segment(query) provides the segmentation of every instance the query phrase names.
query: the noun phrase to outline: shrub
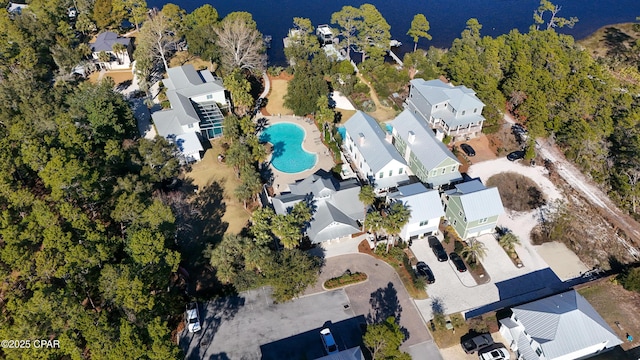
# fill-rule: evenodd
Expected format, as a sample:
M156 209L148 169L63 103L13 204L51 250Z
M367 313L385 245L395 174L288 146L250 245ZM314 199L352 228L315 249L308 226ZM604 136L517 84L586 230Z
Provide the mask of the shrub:
M368 94L369 92L369 87L365 84L361 82L357 82L354 86L354 91L355 93L359 93Z
M268 76L269 75L275 77L280 75L284 70L285 69L281 66L272 66L267 69Z
M635 268L625 272L621 276L620 274L619 280L622 286L627 290L636 292L640 293L640 268Z
M452 138L450 135L445 135L442 141L443 144L447 145L451 142Z
M493 176L489 178L486 185L490 187L495 185L498 189L503 203L506 208L517 211L526 211L535 209L546 203L544 196L538 187L537 184L527 177L513 172L505 172Z
M333 289L360 282L367 280L368 276L364 273L359 272L353 273L348 272L340 276L332 278L324 282L324 287L328 289Z

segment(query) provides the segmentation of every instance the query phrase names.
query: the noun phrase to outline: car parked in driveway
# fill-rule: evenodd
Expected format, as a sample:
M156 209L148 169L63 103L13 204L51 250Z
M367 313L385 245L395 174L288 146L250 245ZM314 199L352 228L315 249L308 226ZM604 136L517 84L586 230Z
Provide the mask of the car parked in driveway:
M486 333L482 334L476 336L470 337L465 340L463 340L461 344L464 351L468 354L472 354L476 351L483 349L494 344L494 342L490 334Z
M431 284L435 282L435 278L433 273L429 266L424 262L421 261L416 264L416 269L418 276L423 277L424 277L427 284Z
M484 351L478 354L479 360L510 360L510 354L507 349L503 347L499 347L499 348L492 349Z
M201 330L201 326L200 322L197 302L192 302L186 305L185 320L187 324L188 331L192 333L198 332Z
M449 257L454 264L458 272L466 272L467 268L464 262L460 256L455 252L450 252Z
M476 153L474 149L469 145L465 143L464 143L460 145L460 147L464 152L466 155L471 157L476 155Z
M433 236L429 236L428 239L429 247L431 248L439 262L444 262L448 260L448 257L446 252L442 245L437 237Z
M524 158L525 154L525 152L521 150L520 150L509 153L506 158L510 161L515 161Z
M321 338L325 349L328 355L338 353L339 351L337 345L333 336L329 328L325 328L320 331Z

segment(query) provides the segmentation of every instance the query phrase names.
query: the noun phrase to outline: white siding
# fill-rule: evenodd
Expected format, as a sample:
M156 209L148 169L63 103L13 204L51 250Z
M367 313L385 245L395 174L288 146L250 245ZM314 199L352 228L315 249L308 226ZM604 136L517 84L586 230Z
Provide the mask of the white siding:
M196 96L191 98L191 100L197 103L212 101L212 100L218 103L225 104L226 104L226 100L224 95L224 91L220 91L212 93ZM211 95L212 98L210 99L207 98L208 95Z
M408 224L404 226L402 230L400 235L403 240L408 241L411 236L420 235L426 233L431 232L435 233L438 229L440 218L428 219L427 225L420 226L420 222L426 219L415 219L411 218Z
M192 132L200 133L201 130L198 122L192 123L193 127L189 127L188 125L183 125L182 127L183 133Z

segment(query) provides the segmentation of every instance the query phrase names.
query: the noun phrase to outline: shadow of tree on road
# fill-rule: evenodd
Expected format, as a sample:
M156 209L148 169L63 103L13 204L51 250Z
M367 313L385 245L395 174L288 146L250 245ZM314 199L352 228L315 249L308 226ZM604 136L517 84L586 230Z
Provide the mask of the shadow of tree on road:
M385 288L380 288L373 292L370 299L371 310L367 316L367 321L370 323L380 323L385 321L389 317L395 317L399 323L400 320L402 309L397 296L397 291L392 282L389 282Z

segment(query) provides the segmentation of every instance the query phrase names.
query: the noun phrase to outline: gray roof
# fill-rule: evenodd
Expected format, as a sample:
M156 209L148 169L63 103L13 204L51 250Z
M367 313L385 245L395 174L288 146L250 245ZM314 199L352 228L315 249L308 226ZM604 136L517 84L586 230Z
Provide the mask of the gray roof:
M360 188L356 180L352 179L340 182L336 181L330 174L320 170L312 175L289 185L290 192L272 198L273 205L277 214L285 214L298 202L307 200L311 201L312 210L312 219L306 232L313 243L317 243L350 235L361 231L357 221L364 219L364 205L359 199Z
M405 161L392 144L385 140L386 134L377 122L377 121L362 111L357 111L344 125L346 131L353 140L355 144L371 169L373 173L377 173L390 162L394 160L406 165ZM360 138L364 136L364 140L361 144Z
M455 127L472 123L476 123L485 119L480 113L469 112L462 116L462 110L470 111L477 108L482 109L485 105L476 95L475 91L463 85L455 86L449 83L445 83L437 79L426 81L423 79L415 79L410 81L411 85L432 105L443 104L449 104L458 111L455 115L447 107L442 107L433 111L430 115L436 118L442 119L450 127Z
M160 136L167 137L173 135L178 135L183 133L183 130L177 117L177 112L173 109L165 109L167 110L157 111L152 114L153 121L155 125L157 131Z
M405 110L394 119L390 123L395 134L402 138L423 165L429 171L435 168L448 158L458 163L460 162L447 147L439 140L435 136L432 130L428 128L425 122L420 120L409 110ZM408 140L409 132L413 132L415 139L411 144Z
M515 307L512 310L520 323L522 323L527 333L541 345L546 358L555 358L607 341L607 348L615 346L622 343L615 333L606 322L588 302L573 289L567 292ZM525 356L525 359L539 359L533 352L534 357Z
M490 188L486 188L479 180L476 179L469 182L455 185L456 191L449 193L449 196L459 196L462 207L464 211L467 222L471 222L485 218L502 214L504 210L498 189L494 187Z
M344 350L337 353L324 356L316 359L317 360L363 360L365 359L359 346Z
M90 44L92 52L109 51L113 51L113 44L119 43L127 47L128 47L131 41L131 38L121 37L113 32L106 31L99 34L94 42Z
M438 190L428 190L421 182L398 187L398 191L389 194L388 197L394 200L401 201L411 212L411 218L410 222L414 222L429 219L439 218L445 215Z

